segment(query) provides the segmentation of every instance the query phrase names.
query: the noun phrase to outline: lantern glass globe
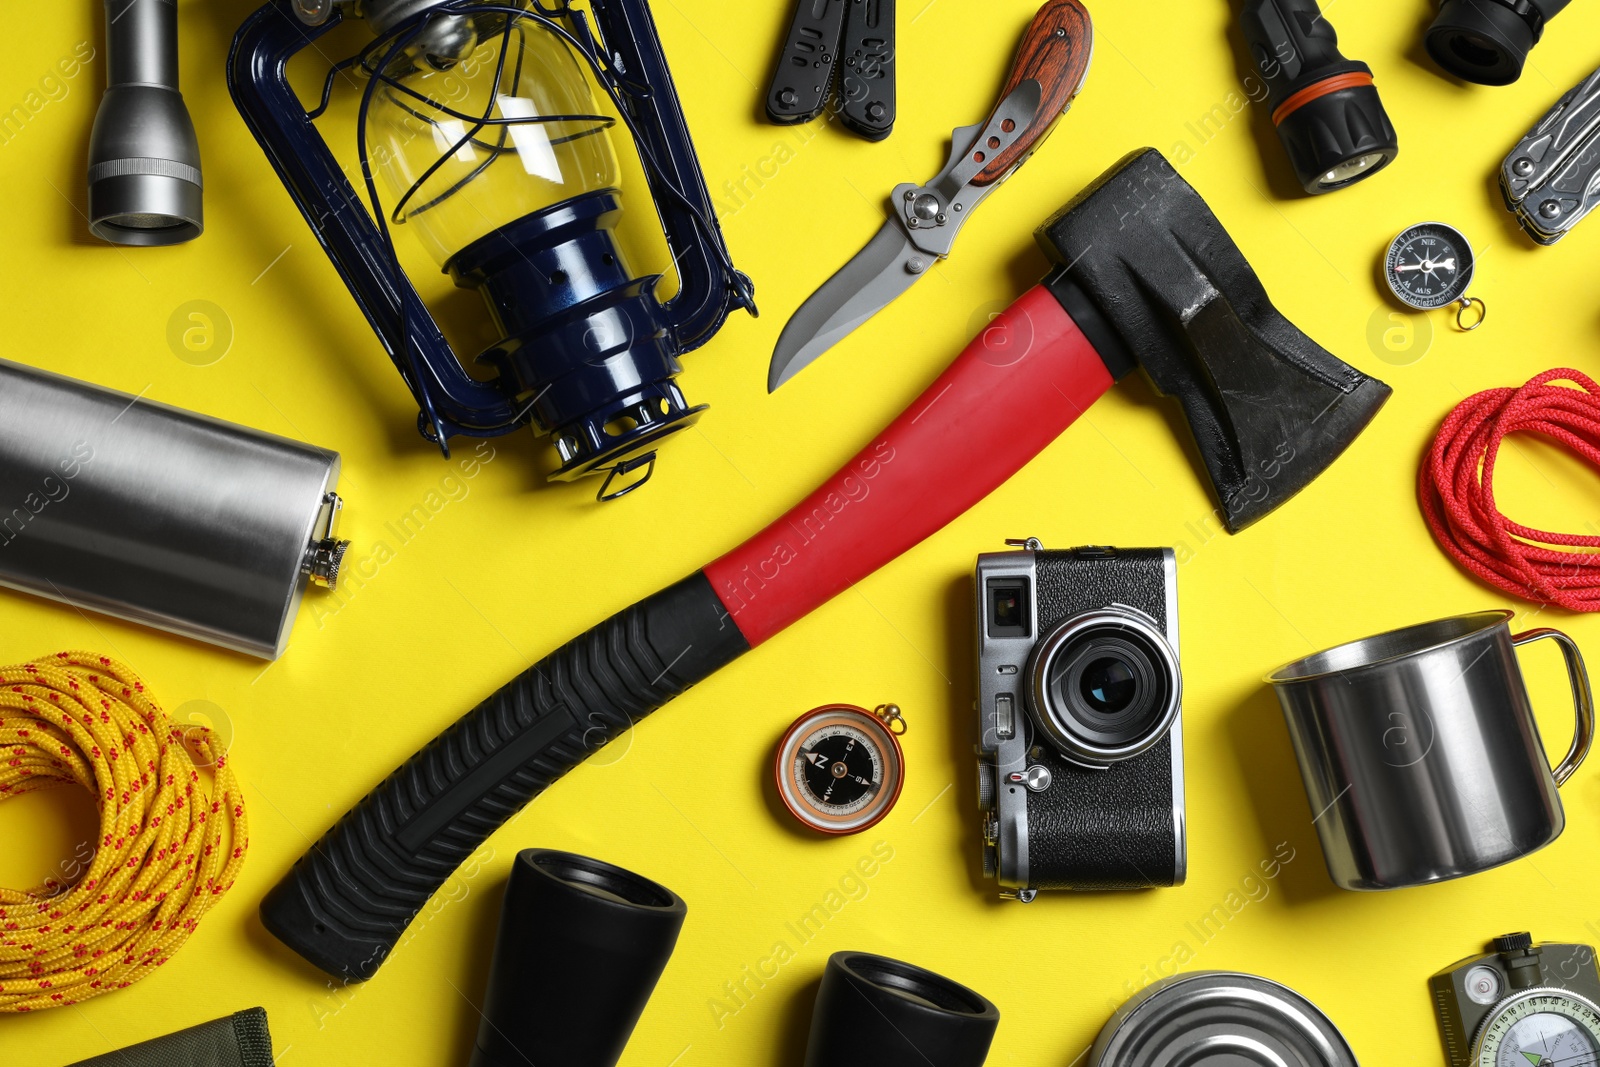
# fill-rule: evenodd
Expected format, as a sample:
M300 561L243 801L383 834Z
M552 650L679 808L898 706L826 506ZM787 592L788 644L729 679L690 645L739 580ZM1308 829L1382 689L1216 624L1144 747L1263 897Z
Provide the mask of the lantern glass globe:
M439 70L423 61L399 80L404 89L379 85L367 124L368 156L387 189L390 208L414 232L442 268L470 243L516 220L582 194L618 186L618 164L606 117L612 109L600 110L593 81L563 39L531 20L520 20L505 34L503 25L487 27L465 57ZM473 118L487 113L493 120L525 120L476 128Z

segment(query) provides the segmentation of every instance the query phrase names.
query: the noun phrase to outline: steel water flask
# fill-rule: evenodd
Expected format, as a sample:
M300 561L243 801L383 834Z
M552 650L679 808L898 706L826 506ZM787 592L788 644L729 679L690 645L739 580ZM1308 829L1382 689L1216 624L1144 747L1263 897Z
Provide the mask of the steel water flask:
M0 584L268 659L281 655L307 580L333 586L348 542L336 540L338 453L0 359Z

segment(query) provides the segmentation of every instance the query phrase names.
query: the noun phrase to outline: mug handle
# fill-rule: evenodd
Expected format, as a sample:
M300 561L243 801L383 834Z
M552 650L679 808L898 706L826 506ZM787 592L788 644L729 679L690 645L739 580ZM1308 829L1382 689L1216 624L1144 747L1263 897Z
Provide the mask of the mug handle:
M1595 706L1587 670L1580 650L1575 642L1563 632L1552 628L1539 628L1512 636L1513 646L1522 646L1544 638L1554 639L1560 647L1564 658L1576 710L1576 725L1571 747L1559 766L1553 769L1554 780L1558 786L1564 783L1579 767L1588 753L1593 738L1595 721Z

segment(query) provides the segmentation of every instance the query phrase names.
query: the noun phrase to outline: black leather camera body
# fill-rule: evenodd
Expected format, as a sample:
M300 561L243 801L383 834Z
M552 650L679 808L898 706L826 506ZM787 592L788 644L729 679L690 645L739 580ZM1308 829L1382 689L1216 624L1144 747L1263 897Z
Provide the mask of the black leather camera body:
M1029 902L1039 890L1108 890L1180 885L1187 875L1175 559L1172 549L1123 549L1093 546L1050 552L1030 538L1020 551L980 554L976 571L979 801L983 814L984 871L999 882L1001 895Z

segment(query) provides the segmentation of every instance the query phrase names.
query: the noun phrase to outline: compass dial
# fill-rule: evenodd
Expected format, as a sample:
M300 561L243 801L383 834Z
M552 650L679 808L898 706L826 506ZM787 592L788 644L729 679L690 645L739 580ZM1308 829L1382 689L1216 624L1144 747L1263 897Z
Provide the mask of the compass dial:
M1392 242L1385 260L1385 277L1392 291L1404 303L1422 310L1434 309L1462 300L1472 279L1474 259L1470 245L1460 232L1442 223L1421 223L1407 229Z
M1597 1067L1600 1063L1600 1009L1586 999L1562 990L1542 988L1527 991L1508 999L1484 1021L1475 1040L1473 1067Z
M824 833L845 834L863 831L883 818L897 799L903 779L903 761L898 742L881 718L853 705L829 705L805 714L790 728L780 744L776 762L777 786L786 807L805 824Z
M798 780L810 800L819 807L827 807L842 814L852 814L866 806L883 784L883 756L866 734L851 725L835 724L820 728L797 753Z

